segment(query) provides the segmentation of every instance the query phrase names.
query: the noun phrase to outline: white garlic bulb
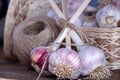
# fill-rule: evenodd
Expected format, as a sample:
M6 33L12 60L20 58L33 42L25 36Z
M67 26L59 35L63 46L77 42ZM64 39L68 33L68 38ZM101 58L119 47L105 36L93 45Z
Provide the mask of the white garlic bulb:
M94 71L97 67L104 66L106 61L105 55L104 55L103 51L96 47L90 46L85 46L81 47L81 50L79 52L80 57L83 61L83 67L81 71L81 75L88 75Z
M64 48L62 48L52 53L49 58L49 68L48 66L49 71L55 75L60 78L75 78L79 77L81 68L82 68L82 63L80 58L79 57L78 53L77 53L74 51L70 49Z
M115 5L110 4L108 5L107 5L98 11L96 15L96 20L99 26L99 27L106 28L114 28L118 27L118 23L120 19L120 10L117 10L119 9L114 6Z

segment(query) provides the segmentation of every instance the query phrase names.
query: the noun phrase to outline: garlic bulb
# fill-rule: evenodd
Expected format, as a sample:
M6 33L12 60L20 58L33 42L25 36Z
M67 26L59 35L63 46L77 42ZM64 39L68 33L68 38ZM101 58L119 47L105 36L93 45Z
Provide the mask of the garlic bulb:
M62 78L76 78L80 75L80 71L82 67L82 63L80 57L79 59L78 53L77 53L74 51L70 49L64 48L62 48L58 50L57 51L52 53L49 58L49 68L48 68L50 72L57 76L57 77Z
M81 47L81 49L79 53L81 60L82 58L83 66L81 70L81 75L85 76L90 75L89 78L92 79L97 79L98 80L108 78L112 75L111 74L110 70L105 67L106 66L106 62L107 62L104 54L103 51L96 47L90 46L85 46Z
M40 69L43 65L45 61L48 54L46 48L44 47L38 47L34 49L33 49L30 54L31 60L32 62L39 66ZM44 69L47 70L48 68L48 60L47 63L45 65Z
M82 46L80 52L79 51L80 58L83 60L84 64L83 62L83 67L81 71L81 75L88 75L93 72L96 68L100 66L104 66L106 61L105 55L104 55L103 51L96 47L90 46Z
M96 20L99 26L99 27L108 28L114 28L118 27L118 23L120 19L120 10L117 9L119 8L117 8L113 5L108 5L104 7L97 12L96 16Z

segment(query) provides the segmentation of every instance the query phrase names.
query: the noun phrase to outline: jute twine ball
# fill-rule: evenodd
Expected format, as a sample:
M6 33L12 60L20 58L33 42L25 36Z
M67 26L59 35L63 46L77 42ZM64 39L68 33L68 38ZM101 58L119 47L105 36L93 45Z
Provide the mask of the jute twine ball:
M57 25L55 20L53 18L47 17L33 17L35 18L31 18L27 19L18 25L15 29L13 33L13 54L16 55L20 62L21 62L25 65L29 66L31 62L30 57L30 53L33 48L40 46L48 46L55 40L59 33L59 29Z
M7 13L6 18L5 24L4 35L4 54L5 58L9 59L13 59L15 58L13 54L13 32L16 26L20 23L24 21L25 19L38 16L40 15L43 16L41 15L46 15L46 13L50 8L50 4L49 6L48 0L10 0L10 2Z

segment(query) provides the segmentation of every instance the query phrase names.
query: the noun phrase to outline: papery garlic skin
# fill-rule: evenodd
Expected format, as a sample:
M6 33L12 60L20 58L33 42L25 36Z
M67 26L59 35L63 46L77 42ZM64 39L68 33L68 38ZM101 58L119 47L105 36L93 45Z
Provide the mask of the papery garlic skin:
M104 28L114 28L118 27L118 23L120 19L120 10L113 5L109 4L111 5L107 5L98 11L96 15L96 20L99 26L99 27Z
M82 67L82 63L80 57L79 59L78 53L77 53L74 51L69 49L63 48L60 49L52 53L49 58L49 68L48 68L50 72L57 76L57 77L64 78L76 78L80 75L80 71ZM55 71L54 70L56 69L58 65L64 66L59 69L62 69L63 68L63 70L60 71L61 70L57 70L55 74ZM66 68L68 68L68 71L66 70L64 70ZM70 75L66 75L67 72L68 72L68 74ZM59 74L60 72L62 74ZM65 72L63 71L67 71L66 72ZM58 74L56 74L57 72ZM69 73L70 72L72 73Z
M90 46L85 46L81 47L81 50L79 51L79 55L82 60L83 64L83 66L81 71L81 75L86 76L93 72L97 67L104 66L106 63L106 59L104 54L103 51L96 47Z

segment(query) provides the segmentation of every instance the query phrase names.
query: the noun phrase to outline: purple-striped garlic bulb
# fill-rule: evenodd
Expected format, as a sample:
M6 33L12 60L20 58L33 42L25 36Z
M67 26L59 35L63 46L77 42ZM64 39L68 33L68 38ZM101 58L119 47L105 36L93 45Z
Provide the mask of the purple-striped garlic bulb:
M62 48L52 53L49 58L49 68L48 68L50 72L57 76L59 78L64 78L62 79L67 78L76 78L80 75L80 71L82 67L82 63L80 58L79 57L78 53L73 50L65 48Z
M41 69L43 65L45 62L46 58L48 55L47 49L44 47L38 47L34 49L33 49L30 54L31 60L34 64L38 65L40 69ZM48 59L44 67L44 70L48 70Z

